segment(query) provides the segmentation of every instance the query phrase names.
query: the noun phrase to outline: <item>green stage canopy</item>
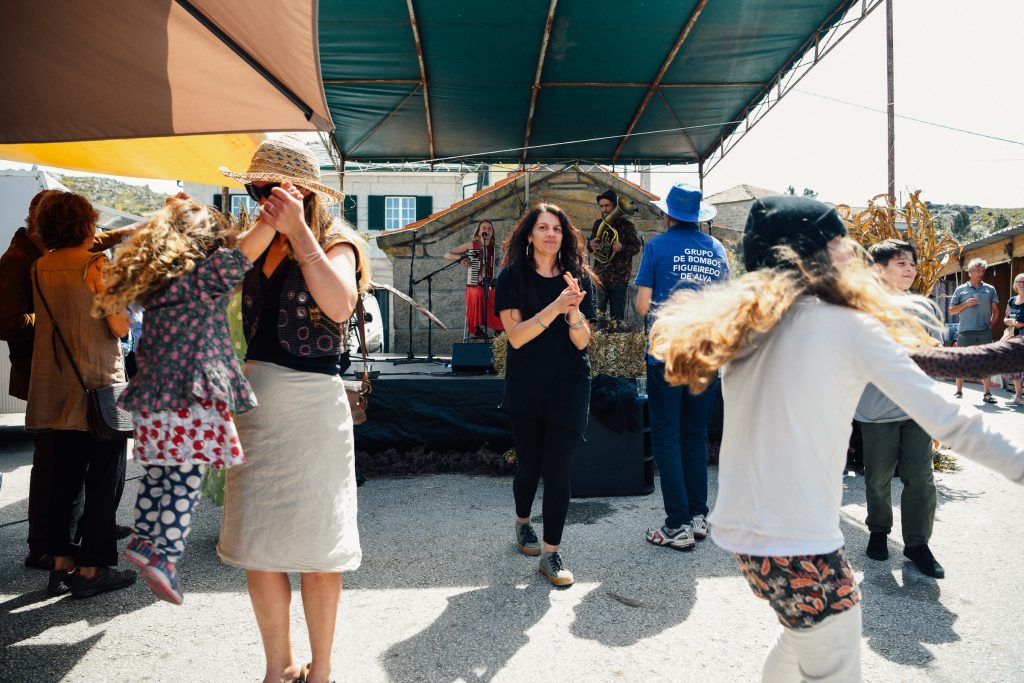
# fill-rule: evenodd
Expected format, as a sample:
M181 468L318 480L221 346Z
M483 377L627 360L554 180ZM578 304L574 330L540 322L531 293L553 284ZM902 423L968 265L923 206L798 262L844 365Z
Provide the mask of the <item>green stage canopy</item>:
M517 163L580 160L610 163L702 163L721 151L724 140L755 122L755 113L779 93L800 62L813 64L842 27L855 25L882 0L518 0L511 2L468 0L320 0L319 33L322 76L338 149L346 161L387 162L450 159ZM643 133L681 128L688 130L655 134Z

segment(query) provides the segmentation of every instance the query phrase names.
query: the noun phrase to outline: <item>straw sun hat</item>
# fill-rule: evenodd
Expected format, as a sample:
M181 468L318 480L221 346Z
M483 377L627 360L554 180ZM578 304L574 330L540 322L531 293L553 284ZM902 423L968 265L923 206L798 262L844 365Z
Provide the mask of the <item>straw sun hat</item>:
M235 173L224 167L220 167L221 173L244 184L255 182L280 182L289 181L298 186L314 192L328 205L333 205L343 197L343 193L322 184L319 166L316 157L296 135L287 135L277 138L264 140L257 148L245 173Z

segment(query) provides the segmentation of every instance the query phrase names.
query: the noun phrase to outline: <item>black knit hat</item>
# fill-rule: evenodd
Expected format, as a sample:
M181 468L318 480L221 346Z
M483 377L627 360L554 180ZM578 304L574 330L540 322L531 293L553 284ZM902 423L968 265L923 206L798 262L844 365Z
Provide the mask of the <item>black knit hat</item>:
M765 197L754 201L747 218L742 245L744 262L747 272L767 267L782 266L773 248L784 245L793 249L801 258L805 258L827 247L828 242L838 236L845 236L847 232L845 225L834 209L818 201L809 198L785 195Z
M602 199L608 199L613 205L617 205L617 194L613 190L609 189L603 193L596 196L596 201L598 202Z

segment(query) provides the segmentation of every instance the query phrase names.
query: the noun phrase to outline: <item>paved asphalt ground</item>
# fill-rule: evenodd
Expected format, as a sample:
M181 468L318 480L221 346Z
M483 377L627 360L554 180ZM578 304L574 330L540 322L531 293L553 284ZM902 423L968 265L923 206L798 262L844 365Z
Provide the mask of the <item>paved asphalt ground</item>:
M768 606L752 596L730 556L707 541L688 554L645 544L642 533L662 520L660 496L573 500L563 547L564 558L578 579L575 587L554 590L536 571L536 563L513 549L511 487L509 478L429 476L371 481L359 490L364 562L359 571L346 575L334 659L338 681L754 681L778 627ZM156 601L143 584L83 601L45 596L45 574L22 567L31 444L18 430L0 430L0 471L5 475L0 504L0 681L259 681L263 670L262 654L241 571L222 565L215 556L220 510L202 500L180 573L187 600L182 608ZM902 558L900 536L891 537L889 562L867 561L863 478L847 476L842 520L849 553L864 595L863 665L866 681L1024 681L1024 561L1024 489L962 458L962 471L938 474L939 504L932 547L949 575L941 582L923 576ZM296 583L293 618L296 657L302 662L309 656ZM1024 411L986 405L985 409L1024 438ZM119 520L128 525L135 484L128 482ZM980 392L968 389L966 400L980 405ZM711 470L711 496L714 500L717 470ZM128 477L137 477L141 469L131 464Z

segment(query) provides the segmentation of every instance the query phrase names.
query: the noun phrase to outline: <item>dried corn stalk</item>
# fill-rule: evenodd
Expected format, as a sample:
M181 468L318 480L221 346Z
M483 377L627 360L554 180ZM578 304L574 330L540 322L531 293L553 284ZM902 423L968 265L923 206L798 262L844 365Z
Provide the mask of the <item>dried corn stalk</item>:
M872 198L865 209L857 211L847 205L837 205L836 209L846 224L851 236L865 248L885 239L898 239L908 241L916 247L918 254L918 272L912 288L914 292L927 296L932 292L942 270L950 258L959 254L963 247L947 233L937 234L934 220L924 202L920 198L921 190L912 193L903 208L889 205L886 194L879 194Z

